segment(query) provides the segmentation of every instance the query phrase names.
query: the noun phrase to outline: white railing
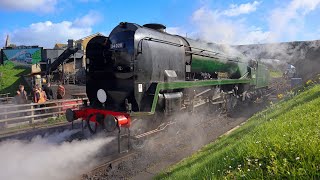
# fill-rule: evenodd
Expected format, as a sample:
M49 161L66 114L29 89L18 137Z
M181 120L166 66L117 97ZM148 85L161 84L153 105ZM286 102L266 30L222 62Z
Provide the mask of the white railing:
M60 116L65 114L66 109L70 108L73 109L79 109L83 105L83 101L88 99L84 98L82 99L55 100L50 101L40 104L36 103L24 104L20 105L6 104L0 105L0 126L3 128L10 127L14 127L23 124L32 124L40 121L44 121L51 117L55 117Z

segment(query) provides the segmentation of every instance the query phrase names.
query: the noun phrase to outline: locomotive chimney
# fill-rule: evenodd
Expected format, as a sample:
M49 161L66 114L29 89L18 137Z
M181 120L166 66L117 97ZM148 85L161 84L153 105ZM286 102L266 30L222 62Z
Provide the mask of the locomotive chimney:
M166 26L162 24L152 23L148 24L143 25L143 27L145 27L159 31L164 32L166 28Z

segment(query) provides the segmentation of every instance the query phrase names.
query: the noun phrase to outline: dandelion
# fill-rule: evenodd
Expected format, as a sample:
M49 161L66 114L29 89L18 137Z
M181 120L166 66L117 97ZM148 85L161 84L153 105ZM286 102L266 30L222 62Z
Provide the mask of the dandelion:
M241 164L239 164L238 167L241 167Z
M260 164L259 162L259 166L262 166L261 162Z
M301 157L296 157L296 160L299 160L300 158Z
M283 94L279 94L277 95L278 99L281 99L285 96Z
M255 159L255 162L258 162L258 159Z
M229 166L230 170L232 167L233 166Z
M309 85L313 83L312 80L308 80L306 83L306 85Z
M250 172L250 169L247 169L248 172Z

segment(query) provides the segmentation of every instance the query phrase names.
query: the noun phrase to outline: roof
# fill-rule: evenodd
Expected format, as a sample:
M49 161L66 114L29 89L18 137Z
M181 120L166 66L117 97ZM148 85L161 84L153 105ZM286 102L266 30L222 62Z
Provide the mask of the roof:
M54 47L54 49L62 49L68 46L66 45L68 44L56 43Z
M88 36L82 38L78 40L75 41L77 42L82 41L86 39L95 37L96 36L103 36L103 34L102 34L98 32L99 33L92 34Z

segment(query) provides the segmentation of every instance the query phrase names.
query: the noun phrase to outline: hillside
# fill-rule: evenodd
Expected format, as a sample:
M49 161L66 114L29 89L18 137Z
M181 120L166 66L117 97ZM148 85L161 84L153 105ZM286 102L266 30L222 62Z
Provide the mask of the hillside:
M320 85L316 85L309 87L303 92L289 100L284 100L276 104L271 104L269 108L255 115L247 121L244 125L228 134L223 136L215 142L207 145L194 155L184 160L170 168L156 177L156 179L237 179L245 178L250 179L320 179L320 152L319 148L320 140ZM318 76L318 80L320 83L320 76ZM314 84L309 81L308 84Z
M287 62L295 66L297 71L298 76L302 77L305 81L319 73L320 65L320 40L313 41L303 41L289 42L269 44L257 44L247 45L233 46L242 53L252 58L257 59L276 59L282 61Z
M1 94L6 93L11 93L11 97L15 95L15 91L17 91L20 84L24 84L26 87L26 85L22 80L21 76L30 73L31 70L32 69L21 66L15 66L15 65L11 63L8 63L4 65L0 65L0 72L2 75L2 77L0 79L0 92Z

